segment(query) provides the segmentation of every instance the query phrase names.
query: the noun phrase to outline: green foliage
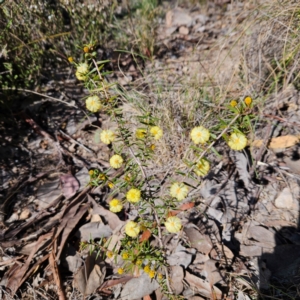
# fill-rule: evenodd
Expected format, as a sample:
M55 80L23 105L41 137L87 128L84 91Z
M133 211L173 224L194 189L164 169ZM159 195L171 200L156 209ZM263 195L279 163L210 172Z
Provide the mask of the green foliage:
M51 1L45 0L33 0L27 1L21 0L19 1L4 1L0 6L0 87L5 88L32 88L40 84L43 77L49 79L56 69L68 63L67 57L72 56L75 62L82 59L83 51L78 51L84 44L89 45L92 41L96 41L94 45L106 47L113 41L114 45L110 45L110 47L141 51L152 56L154 50L155 34L155 27L152 22L156 16L157 1L138 1L123 9L122 14L117 13L118 0L106 1L80 2L76 0L55 0ZM132 30L127 31L129 22ZM80 53L76 58L75 53Z

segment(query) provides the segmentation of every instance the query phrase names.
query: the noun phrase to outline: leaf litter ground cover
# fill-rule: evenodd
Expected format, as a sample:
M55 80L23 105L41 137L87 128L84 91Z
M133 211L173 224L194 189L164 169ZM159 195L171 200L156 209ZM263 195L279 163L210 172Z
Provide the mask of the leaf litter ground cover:
M269 80L266 69L257 72L254 62L248 69L250 80L245 81L237 76L238 69L252 62L246 54L244 65L235 58L237 47L231 47L231 38L240 33L241 28L247 28L247 13L259 12L256 5L239 2L222 6L208 5L206 13L191 7L169 8L158 34L158 58L145 65L144 76L135 78L129 74L134 71L134 59L129 73L119 79L128 93L121 106L124 116L133 127L137 124L133 117L140 114L140 108L136 103L161 110L161 119L165 121L163 138L155 150L159 154L153 164L144 167L154 186L169 187L168 175L194 189L167 214L179 218L183 226L180 232L155 236L150 225L139 237L141 250L162 249L168 266L158 270L163 277L151 276L148 268L152 261L135 262L137 266L129 271L123 268L131 252L130 239L126 240L125 227L128 220L135 220L138 213L136 207L129 204L118 214L109 211L109 204L113 197L123 196L121 192L112 194L117 178L124 178L124 168L109 169L109 159L113 153L112 148L100 142L100 129L115 128L116 124L103 113L87 114L84 104L76 99L64 99L69 105L51 100L34 102L12 119L3 119L0 130L3 137L2 157L1 250L1 297L27 299L33 296L39 299L81 299L85 296L97 299L165 299L166 295L160 284L163 280L170 297L190 299L247 299L268 298L268 294L279 299L296 299L299 273L299 239L298 235L299 193L299 93L295 82L289 82L280 89L271 91L267 97L262 111L253 109L259 116L248 145L243 151L230 150L226 143L218 140L213 146L215 153L209 152L210 172L199 181L173 170L183 170L182 157L189 158L186 149L186 134L184 124L199 125L203 117L209 119L213 127L214 118L209 118L209 106L228 107L232 99L256 93L253 104L260 105L256 99L263 98L264 87L260 90L257 86ZM105 175L100 186L90 186L95 171ZM221 95L218 104L209 101L209 94ZM177 140L170 145L169 136L165 134L169 128ZM188 98L202 99L195 109L196 102L187 102ZM119 250L118 257L109 255ZM273 34L265 34L266 42ZM199 114L200 109L206 111L207 115ZM73 80L74 87L81 84ZM53 97L59 95L59 91L55 91Z

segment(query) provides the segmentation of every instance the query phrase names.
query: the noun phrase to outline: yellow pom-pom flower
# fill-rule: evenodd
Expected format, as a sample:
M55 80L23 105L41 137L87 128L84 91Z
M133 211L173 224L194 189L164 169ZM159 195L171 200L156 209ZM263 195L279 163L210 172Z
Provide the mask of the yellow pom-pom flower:
M137 237L140 231L140 225L133 221L129 221L125 226L125 233L129 236L135 238L133 237Z
M178 217L169 217L165 223L166 228L169 232L174 233L179 232L182 226L181 221Z
M149 265L146 265L143 269L145 273L149 273L151 270Z
M121 201L117 199L112 199L109 203L109 210L115 213L120 212L122 210L123 206Z
M186 198L186 197L188 194L188 188L185 184L176 182L174 183L173 183L170 189L170 195L175 198L179 201L181 201Z
M128 252L124 252L123 254L122 252L122 259L126 260L127 259L129 258L129 253Z
M163 275L162 273L158 273L157 275L157 279L160 280L162 280L164 276Z
M230 103L230 106L234 108L235 107L236 107L238 103L237 102L236 100L232 100Z
M148 274L148 275L151 279L155 277L156 272L154 270L150 270Z
M141 191L135 188L133 188L129 190L126 194L126 198L129 202L134 203L136 203L140 201L141 197Z
M95 96L91 96L86 99L86 105L87 109L94 113L99 111L100 110L102 106L100 100L98 96L94 95Z
M156 126L152 126L154 127L151 127L150 132L152 136L153 136L155 140L159 140L163 135L163 131L160 127Z
M143 262L143 260L139 259L136 261L136 265L139 266L141 266Z
M112 251L108 251L107 250L106 255L108 258L112 258L114 255Z
M208 172L210 169L210 165L208 161L202 158L198 163L197 161L196 167L195 165L194 172L199 176L205 176Z
M182 227L182 225L181 221L178 217L174 216L167 218L166 223L165 221L165 226L168 232L172 233L176 233L180 231Z
M209 139L210 135L209 130L208 130L202 126L197 127L193 128L190 134L191 138L195 144L202 144L206 143Z
M71 63L75 61L74 60L73 57L68 57L68 61Z
M112 189L114 187L114 183L110 182L107 183L109 184L107 184L110 189Z
M247 106L250 106L252 102L252 98L248 96L246 97L245 97L244 101Z
M103 130L100 135L100 138L103 143L108 145L108 144L112 143L115 139L116 138L116 134L111 130Z
M149 148L150 148L151 151L154 151L156 147L154 144L151 144Z
M104 173L100 173L98 176L98 180L104 181L108 178L107 177Z
M247 144L247 139L245 135L241 133L232 133L230 137L229 136L228 144L231 149L236 150L241 150L245 148Z
M77 79L82 81L86 80L87 76L85 75L87 75L89 71L89 67L87 63L80 63L77 68L76 72L75 76L76 74Z
M119 155L115 154L117 155L113 155L110 159L110 164L112 168L117 169L121 167L123 163L123 158Z
M117 274L121 274L120 275L124 273L124 269L122 268L118 268L117 272L119 273Z
M144 139L146 135L147 131L144 129L137 129L135 134L136 136L136 138L140 139Z

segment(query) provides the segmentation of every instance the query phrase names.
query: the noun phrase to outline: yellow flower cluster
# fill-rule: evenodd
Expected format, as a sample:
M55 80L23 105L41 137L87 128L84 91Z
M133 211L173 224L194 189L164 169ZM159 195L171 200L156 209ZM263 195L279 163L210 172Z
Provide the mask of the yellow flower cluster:
M155 140L159 140L163 135L163 130L158 126L153 126L152 128L151 126L150 132L152 136L153 136Z
M210 135L209 130L203 127L204 126L201 126L193 128L190 134L192 141L196 144L202 144L206 143L209 139Z
M245 97L244 101L247 106L250 106L252 103L252 98L248 96L246 97Z
M165 226L168 232L172 233L176 233L180 231L182 227L182 225L181 221L178 217L174 216L167 218L166 223L165 221Z
M124 269L122 268L118 268L118 271L117 269L118 274L122 275L124 273Z
M135 134L136 136L136 138L140 139L144 139L147 133L147 130L145 129L137 129Z
M87 109L91 111L92 112L96 113L97 112L101 109L102 106L99 98L97 95L93 95L95 96L91 96L86 99L86 105Z
M205 176L208 172L210 169L210 165L208 161L202 158L202 159L199 160L201 161L198 161L194 169L194 172L199 176Z
M115 139L116 138L116 134L111 130L103 130L100 135L100 138L103 143L108 145L108 144L112 143Z
M143 269L145 273L149 273L151 269L150 267L151 266L147 264Z
M87 76L85 75L87 75L89 71L89 67L87 63L80 63L77 68L75 75L76 75L77 79L82 81L86 80Z
M230 106L234 108L234 106L235 108L238 104L236 100L232 100L230 103Z
M150 270L148 274L148 275L151 279L154 278L154 277L156 273L154 270Z
M129 253L127 252L123 252L122 255L122 259L126 260L127 259L129 258Z
M123 206L121 201L117 199L114 199L110 201L109 204L109 210L115 213L120 212L122 210Z
M107 177L104 173L100 173L102 174L99 174L98 179L102 181L104 181L108 178Z
M138 266L142 265L143 261L140 259L139 258L136 262L137 267Z
M117 169L121 167L123 163L123 158L119 155L116 154L114 155L110 158L110 164L112 168Z
M107 182L109 183L107 184L110 189L112 189L114 186L115 185L111 182Z
M180 183L177 182L173 183L170 189L170 194L174 199L175 197L178 201L182 201L188 194L188 188L184 183Z
M107 251L106 255L108 258L112 258L114 255L112 251Z
M139 224L133 221L129 221L125 226L125 233L129 236L135 238L133 237L137 237L140 231L140 227Z
M126 199L130 202L132 203L136 203L140 201L141 199L141 191L135 188L133 188L129 190L126 195Z
M236 150L241 150L245 148L247 144L247 139L245 135L241 133L232 133L230 137L229 136L228 144L231 149Z

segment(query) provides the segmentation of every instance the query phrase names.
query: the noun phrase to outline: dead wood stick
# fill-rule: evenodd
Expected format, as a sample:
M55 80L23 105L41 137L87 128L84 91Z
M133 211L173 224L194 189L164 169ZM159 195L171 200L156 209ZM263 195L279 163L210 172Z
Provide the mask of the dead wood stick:
M90 153L94 153L94 152L82 144L78 142L70 136L61 130L59 130L59 132L70 140L84 149Z
M51 267L54 280L56 284L57 288L57 292L59 300L66 300L66 297L64 291L62 287L59 271L55 256L55 250L53 246L52 249L52 250L49 256L49 263Z

